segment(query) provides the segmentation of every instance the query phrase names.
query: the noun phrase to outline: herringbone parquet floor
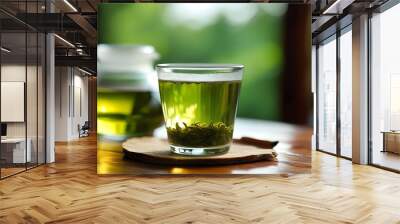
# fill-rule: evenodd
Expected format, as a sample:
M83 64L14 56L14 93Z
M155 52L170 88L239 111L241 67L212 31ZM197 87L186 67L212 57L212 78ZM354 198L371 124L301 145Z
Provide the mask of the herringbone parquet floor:
M57 163L40 167L10 178L0 181L0 223L158 223L328 223L369 223L373 224L400 223L400 175L368 166L352 165L351 162L318 152L313 152L313 166L311 174L294 175L289 177L280 176L202 177L125 177L111 176L101 177L96 174L96 143L94 138L87 138L83 141L57 145Z

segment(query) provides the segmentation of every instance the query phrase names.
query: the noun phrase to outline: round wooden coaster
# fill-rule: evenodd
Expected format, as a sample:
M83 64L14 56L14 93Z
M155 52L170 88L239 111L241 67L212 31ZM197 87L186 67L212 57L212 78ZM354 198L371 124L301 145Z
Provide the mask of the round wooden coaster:
M122 145L125 157L134 160L147 163L151 163L159 165L193 166L206 166L227 165L253 162L260 161L274 161L277 155L274 149L265 149L252 146L234 143L232 144L228 153L220 155L203 157L194 157L178 155L170 152L168 143L166 140L150 137L142 137L140 138L132 138L124 142Z

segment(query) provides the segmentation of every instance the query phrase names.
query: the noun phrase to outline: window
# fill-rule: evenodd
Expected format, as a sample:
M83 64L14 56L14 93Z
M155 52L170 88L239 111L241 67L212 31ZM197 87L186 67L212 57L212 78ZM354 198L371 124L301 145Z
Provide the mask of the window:
M340 152L341 156L352 158L352 37L351 26L343 31L344 32L340 37Z
M0 45L1 49L0 66L0 96L1 100L0 111L1 134L0 155L0 179L10 176L45 163L45 62L46 55L45 50L45 35L37 30L28 26L11 15L0 12L0 17L10 22L0 24ZM22 11L19 13L35 13L39 11L44 2L34 1L36 2L19 2L18 5ZM0 6L4 6L11 3L5 3L1 2Z
M399 61L400 43L400 31L397 27L400 20L400 5L397 5L381 13L375 14L371 19L371 53L371 57L372 61L371 66L371 96L370 100L371 108L370 113L371 125L370 134L372 143L371 154L371 161L373 164L397 170L400 170L400 65Z
M317 56L317 90L318 108L317 115L318 125L317 130L318 134L317 143L317 149L340 156L347 158L352 158L352 29L351 24L340 30L340 36L333 35L318 45Z
M336 131L337 133L336 124L336 78L337 74L336 69L336 40L334 35L333 37L328 39L325 43L320 44L318 48L318 88L318 126L318 149L324 151L332 153L336 153Z

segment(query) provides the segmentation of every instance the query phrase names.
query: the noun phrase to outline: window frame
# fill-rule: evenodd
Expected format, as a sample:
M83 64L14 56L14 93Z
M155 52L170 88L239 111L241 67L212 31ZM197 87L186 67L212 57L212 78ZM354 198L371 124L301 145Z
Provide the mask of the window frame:
M24 168L19 171L6 175L2 172L2 168L0 165L0 181L7 178L40 166L47 163L47 153L48 149L47 144L47 104L47 78L48 74L47 67L47 46L48 42L47 37L48 32L44 32L33 27L16 17L11 13L4 9L0 5L0 12L5 14L17 22L21 23L24 29L19 32L25 35L24 39L25 45L25 82L24 105L24 126L25 131L24 135L25 147L25 163ZM36 161L28 166L27 150L28 144L28 120L27 103L28 63L28 34L32 34L36 36L36 48L35 46L36 59L34 60L36 80L36 90L34 94L36 94L36 122L34 122L36 126L36 136L32 137L36 139L37 142L36 147ZM39 112L39 83L38 79L39 71L38 69L39 65L39 38L40 34L43 34L40 40L43 48L41 51L44 55L41 55L43 61L41 73L44 91L42 93L43 99L42 99L44 114L39 115L38 110ZM39 162L39 146L38 141L39 137L39 116L43 116L40 119L44 126L42 148L43 155L41 155L43 162ZM3 59L0 53L0 83L1 81L1 71ZM36 4L36 11L39 12L39 0L31 2ZM2 34L8 32L0 29L0 45L2 45L1 40ZM27 1L23 1L25 9L25 17L27 12ZM0 143L0 158L1 156L1 145ZM46 12L48 11L48 7L46 7Z
M328 154L352 161L352 158L342 155L341 150L341 132L340 105L341 101L340 92L341 71L340 64L340 40L341 36L348 32L352 32L352 26L351 17L347 16L340 20L335 24L331 26L336 26L336 32L330 34L326 36L321 39L317 39L315 55L316 61L315 74L315 80L316 84L315 93L316 94L315 103L316 131L315 130L316 135L315 139L316 151L322 152ZM319 139L320 128L319 125L319 88L320 76L319 72L320 58L318 49L323 42L325 44L331 41L336 41L336 104L336 152L334 153L325 150L320 148ZM339 22L343 27L338 26Z
M380 14L400 4L400 0L388 0L376 8L371 9L367 11L368 17L368 37L367 35L368 41L368 67L367 71L368 75L368 108L367 112L368 122L368 153L367 151L368 159L368 165L393 172L400 173L400 169L396 169L375 163L373 161L373 155L374 151L373 144L373 132L372 121L373 117L372 108L372 93L373 95L372 80L373 76L372 71L373 71L372 64L373 53L372 44L373 39L372 30L372 20L376 14Z

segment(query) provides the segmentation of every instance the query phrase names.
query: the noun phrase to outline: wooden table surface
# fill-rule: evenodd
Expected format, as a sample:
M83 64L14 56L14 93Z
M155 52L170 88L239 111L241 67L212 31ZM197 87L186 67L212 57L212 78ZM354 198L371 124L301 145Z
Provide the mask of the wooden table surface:
M97 170L98 174L122 174L126 175L169 174L184 174L186 175L195 174L280 174L285 175L310 172L311 166L311 148L310 141L312 132L311 128L296 126L280 123L249 119L237 119L235 126L234 138L239 138L245 136L265 140L278 140L280 143L274 148L278 153L277 161L267 161L236 165L205 167L181 167L163 166L147 164L124 159L120 143L110 142L98 142L97 165ZM160 128L155 132L155 136L162 138L166 136L164 128Z
M163 224L168 223L180 224L195 223L230 223L234 224L261 223L277 223L281 224L304 223L369 223L400 224L400 175L369 166L353 164L347 160L312 150L312 167L310 173L294 175L240 175L202 176L196 175L184 176L178 175L146 176L116 175L97 175L97 144L95 135L75 141L56 143L56 161L0 181L0 224L19 223L155 223ZM304 141L306 145L310 144L309 131L295 128L289 129L296 133L309 133L304 135L298 134L299 140L293 140L292 147L297 148ZM275 136L287 140L277 131L273 131L265 137ZM269 127L275 129L272 122ZM282 149L289 152L296 150ZM282 128L287 127L281 123ZM252 128L257 129L257 124Z

